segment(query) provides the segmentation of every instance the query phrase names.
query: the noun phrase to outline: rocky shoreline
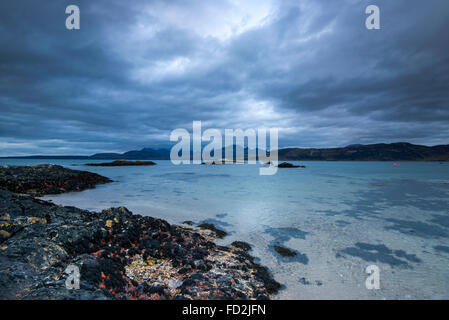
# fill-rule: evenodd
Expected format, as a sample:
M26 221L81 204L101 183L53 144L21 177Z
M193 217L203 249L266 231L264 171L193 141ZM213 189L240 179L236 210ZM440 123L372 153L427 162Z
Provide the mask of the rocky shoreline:
M239 241L228 247L215 245L218 229L204 230L199 228L176 226L160 219L133 214L124 207L107 209L97 213L66 206L61 206L26 195L12 192L27 192L40 195L48 191L58 193L92 187L92 181L109 182L107 178L84 172L67 169L57 166L35 166L31 167L3 167L0 171L0 188L9 190L0 190L0 299L267 299L281 287L273 278L266 268L256 263L248 253L250 246ZM69 265L78 267L80 271L80 289L68 290L65 284L67 276L65 271ZM62 176L70 178L72 182L61 185ZM14 181L22 181L21 187L14 187ZM37 179L36 171L47 174Z
M70 191L80 191L85 189L94 188L98 184L102 184L112 182L110 179L94 173L83 171L68 169L58 165L44 164L31 166L0 166L0 189L4 189L12 192L21 193L25 193L36 196L41 196L47 194L58 194Z

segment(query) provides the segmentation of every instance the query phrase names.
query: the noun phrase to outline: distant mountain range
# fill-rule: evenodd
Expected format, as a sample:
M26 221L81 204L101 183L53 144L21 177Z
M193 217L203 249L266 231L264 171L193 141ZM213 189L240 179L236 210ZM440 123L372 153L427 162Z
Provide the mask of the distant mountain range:
M352 145L340 148L285 148L278 150L278 154L279 160L284 160L296 161L300 160L333 161L449 161L449 145L442 145L430 147L401 142L401 143L361 145ZM91 156L48 156L42 155L14 157L1 157L4 158L37 159L79 159L102 160L115 160L119 159L132 160L170 160L170 149L164 149L142 148L144 149L130 151L123 153L98 153ZM245 159L247 159L248 153L248 148L243 148L243 152ZM243 147L238 146L234 146L234 160L236 149ZM224 159L225 157L224 147L221 152ZM257 150L258 154L262 151Z
M43 155L21 156L0 157L4 159L12 158L19 159L63 159L86 160L118 160L122 159L127 160L170 160L170 149L162 149L142 148L144 149L130 151L123 153L99 153L89 156L67 155Z

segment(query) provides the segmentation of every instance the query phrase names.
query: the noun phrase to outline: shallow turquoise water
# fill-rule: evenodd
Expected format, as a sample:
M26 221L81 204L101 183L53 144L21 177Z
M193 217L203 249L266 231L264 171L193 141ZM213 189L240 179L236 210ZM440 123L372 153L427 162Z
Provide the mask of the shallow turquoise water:
M275 176L259 176L259 165L218 165L214 166L188 165L175 166L169 161L157 161L158 165L151 167L87 167L82 165L86 160L1 160L0 164L28 164L45 162L59 164L75 169L92 171L113 179L114 183L99 186L95 189L46 197L59 204L70 205L92 210L99 210L113 206L125 206L136 213L161 217L177 224L189 219L196 222L210 221L231 234L220 242L227 244L237 239L249 242L254 248L252 253L271 269L276 279L286 285L276 298L302 299L325 298L372 299L449 298L449 163L427 162L403 162L399 168L391 162L300 162L308 168L280 169ZM380 268L381 289L369 291L365 286L365 268L373 263ZM277 243L298 252L295 258L281 258L272 248Z

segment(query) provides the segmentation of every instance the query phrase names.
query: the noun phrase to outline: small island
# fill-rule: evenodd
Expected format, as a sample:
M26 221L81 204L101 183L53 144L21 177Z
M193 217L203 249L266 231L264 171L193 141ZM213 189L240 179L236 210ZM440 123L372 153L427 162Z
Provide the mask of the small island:
M89 166L151 166L156 165L156 163L152 161L145 161L139 160L135 161L125 160L116 160L112 162L100 163L88 163L84 165Z
M40 196L48 194L58 194L73 191L80 191L92 188L99 184L103 184L113 182L108 178L91 172L68 169L58 165L48 164L39 164L31 166L0 166L0 189L5 189L17 193L24 193L36 196Z
M286 162L284 162L280 164L279 163L278 168L304 168L307 166L301 165L294 165L290 163Z

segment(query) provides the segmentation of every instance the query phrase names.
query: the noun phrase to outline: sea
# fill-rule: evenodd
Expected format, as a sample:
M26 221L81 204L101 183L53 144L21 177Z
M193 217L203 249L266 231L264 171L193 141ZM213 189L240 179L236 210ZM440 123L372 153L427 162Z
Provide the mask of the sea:
M260 264L267 266L275 279L282 284L282 289L271 299L449 299L449 163L431 162L291 162L307 168L280 168L275 175L259 175L260 164L192 165L174 165L170 161L156 160L157 166L121 167L89 167L84 165L88 160L0 159L0 165L29 165L41 163L53 163L73 169L90 171L111 178L114 182L83 191L41 197L57 204L74 206L98 212L109 207L125 206L134 213L161 218L175 224L191 221L195 223L208 222L227 232L228 236L216 242L225 246L237 240L248 242L252 247L251 253ZM292 257L280 256L274 246L286 247L297 254Z

